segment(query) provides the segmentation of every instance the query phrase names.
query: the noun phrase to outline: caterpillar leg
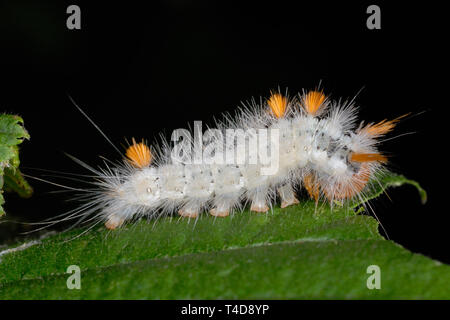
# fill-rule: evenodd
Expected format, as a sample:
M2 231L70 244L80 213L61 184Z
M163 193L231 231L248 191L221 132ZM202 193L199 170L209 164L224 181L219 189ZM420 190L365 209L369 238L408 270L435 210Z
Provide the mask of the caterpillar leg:
M211 215L217 217L224 217L228 216L234 207L240 202L240 198L242 194L241 188L229 188L227 193L220 194L216 194L216 198L214 200L212 204L213 208L209 211Z
M190 218L197 218L199 214L200 208L199 206L193 203L188 203L182 207L178 212L180 216Z
M262 203L255 202L253 201L251 206L250 211L256 212L265 213L269 210L269 207L264 203L266 202Z
M229 215L229 209L225 208L222 208L219 207L211 209L209 213L213 216L218 217L225 217Z
M249 211L258 212L264 213L270 210L266 203L266 198L265 193L261 192L257 192L254 197L253 196L252 203Z
M309 174L304 177L304 185L310 196L312 199L313 197L317 204L319 199L320 188L318 183L315 178L313 174Z
M119 227L123 224L125 220L122 218L116 215L113 214L109 216L108 219L105 223L105 227L110 230L113 230Z
M298 199L295 196L295 194L291 185L287 184L277 189L281 199L281 208L285 208L289 206L294 205L299 203Z

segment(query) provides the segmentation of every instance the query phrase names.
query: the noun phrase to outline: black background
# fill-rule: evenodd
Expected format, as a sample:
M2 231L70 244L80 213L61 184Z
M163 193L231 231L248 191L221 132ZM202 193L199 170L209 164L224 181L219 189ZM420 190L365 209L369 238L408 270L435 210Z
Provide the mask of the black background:
M414 132L387 142L381 148L391 156L390 169L420 182L428 192L429 202L423 206L413 187L390 189L388 194L371 203L391 239L411 250L450 263L448 212L445 205L448 192L447 175L448 157L445 152L448 137L445 111L449 108L446 96L447 53L444 46L448 37L444 29L443 8L430 2L418 5L408 2L393 4L382 2L349 2L295 1L296 5L280 2L256 3L170 0L139 2L94 2L68 1L40 2L6 1L0 4L0 111L22 115L32 138L21 146L22 172L54 181L61 181L33 168L79 173L87 173L62 153L67 152L94 166L102 164L99 154L113 160L120 156L72 105L67 94L71 95L119 148L130 137L153 139L163 130L169 135L173 129L184 128L196 119L211 124L214 118L253 97L268 97L270 89L288 89L291 94L321 85L332 98L352 98L358 93L361 120L374 121L393 118L408 112L417 115L402 122L391 136ZM8 217L35 221L58 214L75 204L66 203L71 194L49 193L61 188L30 180L35 190L32 199L22 200L11 194L6 195ZM382 30L368 30L366 9L371 3L381 6ZM81 6L81 30L68 30L66 9L71 3ZM77 182L62 181L75 187Z

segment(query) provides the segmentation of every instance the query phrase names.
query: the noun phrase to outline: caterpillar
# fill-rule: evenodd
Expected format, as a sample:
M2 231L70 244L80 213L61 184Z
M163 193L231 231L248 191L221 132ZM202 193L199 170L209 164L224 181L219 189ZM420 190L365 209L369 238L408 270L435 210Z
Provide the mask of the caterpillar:
M70 216L92 214L109 229L119 228L127 221L145 216L150 217L174 214L187 218L198 218L201 213L206 212L215 217L226 217L250 204L250 212L267 213L279 198L283 208L299 203L295 190L303 187L314 202L325 201L330 203L351 201L356 198L363 199L370 182L387 165L387 156L378 150L379 138L392 131L402 116L392 120L357 125L358 109L353 99L345 102L332 100L321 90L315 89L308 92L303 91L292 97L279 91L272 92L268 98L239 107L234 118L228 115L216 123L217 128L198 133L192 137L189 130L181 129L172 134L172 144L164 138L158 145L150 146L143 140L139 143L133 138L121 160L117 162L105 163L105 168L95 169L76 159L94 174L93 189L83 189L86 203Z

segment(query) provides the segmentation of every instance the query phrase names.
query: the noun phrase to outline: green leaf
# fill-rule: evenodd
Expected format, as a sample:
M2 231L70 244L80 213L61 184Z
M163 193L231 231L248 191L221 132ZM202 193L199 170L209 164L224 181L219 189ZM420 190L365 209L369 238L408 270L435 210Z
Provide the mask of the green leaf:
M24 198L28 198L32 195L33 191L32 187L28 183L23 177L22 174L18 168L14 170L10 168L5 168L3 180L5 181L4 189L9 192L16 192L20 197Z
M169 217L157 220L142 220L112 232L98 226L88 232L84 229L61 233L5 251L0 254L0 299L235 299L279 298L356 299L450 299L450 266L410 252L391 241L385 240L378 232L378 223L372 217L358 214L352 208L320 204L316 209L315 202L308 201L285 209L275 208L271 214L257 214L246 211L223 219L203 215L197 221ZM369 198L379 195L388 187L410 184L416 186L423 198L426 194L418 184L399 175L389 174L379 178L379 189L374 189ZM69 276L66 271L71 264L81 268L81 289L68 290L66 283ZM369 290L366 285L368 277L367 268L372 265L380 266L381 273L381 289Z
M19 156L19 150L18 145L25 139L29 139L30 137L23 125L23 120L20 116L5 114L1 114L0 117L0 216L4 215L4 211L3 209L4 199L2 194L4 190L17 192L21 197L29 197L32 193L32 187L26 182L18 168L20 163Z

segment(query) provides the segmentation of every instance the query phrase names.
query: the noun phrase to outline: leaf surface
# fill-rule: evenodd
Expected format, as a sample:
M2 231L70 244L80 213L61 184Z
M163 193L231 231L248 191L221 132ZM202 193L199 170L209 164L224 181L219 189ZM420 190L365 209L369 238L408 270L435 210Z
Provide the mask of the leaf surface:
M203 214L197 221L169 217L156 220L142 220L112 232L98 226L86 233L84 228L58 234L0 255L0 299L256 299L260 298L369 299L450 299L450 267L421 255L412 253L391 241L385 240L378 232L378 222L370 216L357 214L357 203L344 207L321 204L316 208L314 201L307 201L295 206L283 209L275 207L270 214L257 214L246 211L227 218L217 218ZM387 174L379 179L368 198L378 197L388 187L412 184L417 188L422 200L426 200L426 193L417 183L399 175ZM81 268L81 290L69 290L65 284L69 276L66 271L71 264ZM366 271L370 265L379 265L381 272L381 290L367 288L367 279L372 275Z

